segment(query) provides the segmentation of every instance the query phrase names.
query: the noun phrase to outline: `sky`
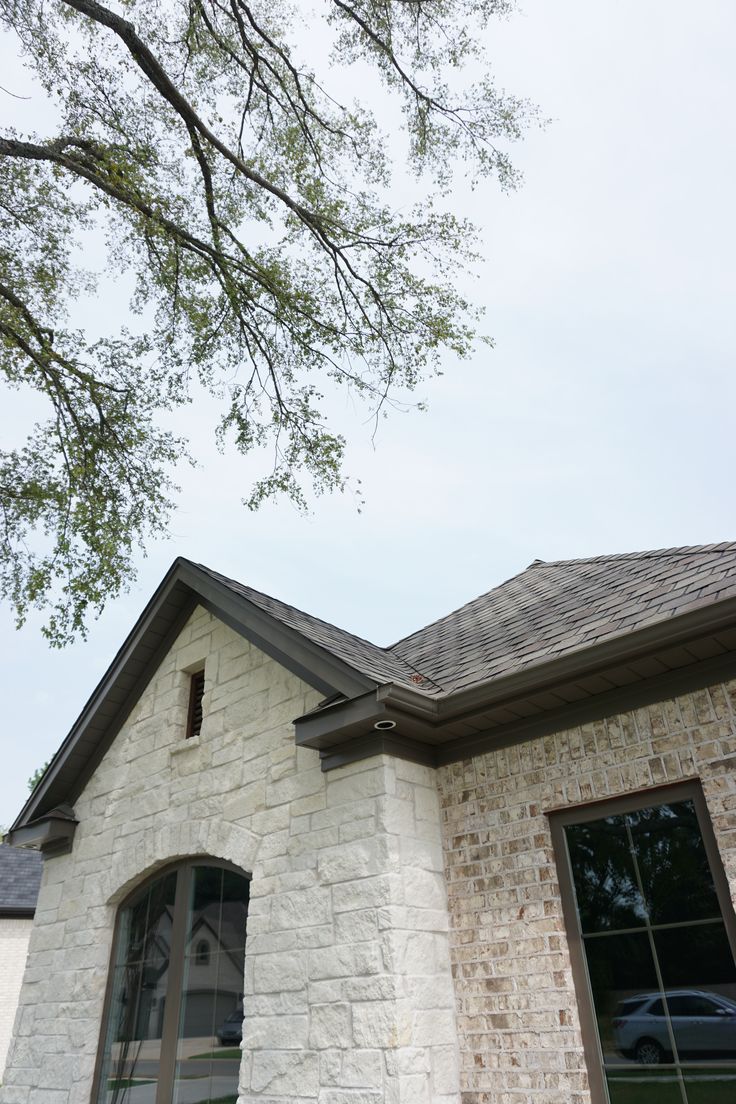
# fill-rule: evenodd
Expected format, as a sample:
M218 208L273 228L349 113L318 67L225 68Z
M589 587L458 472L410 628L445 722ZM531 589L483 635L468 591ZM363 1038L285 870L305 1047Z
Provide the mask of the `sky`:
M179 426L191 436L203 464L177 473L183 488L169 537L150 547L131 592L110 605L83 640L61 651L47 648L35 618L17 632L9 609L0 610L0 676L6 717L0 783L0 826L11 823L27 796L27 778L55 752L174 557L201 562L385 646L521 571L530 562L734 539L736 256L735 6L731 0L555 0L523 0L521 13L488 33L488 49L499 84L538 103L550 125L530 132L513 154L526 179L521 190L505 196L491 181L473 190L457 182L455 209L477 222L483 263L466 286L486 310L484 327L496 343L458 366L447 357L443 375L419 391L430 411L393 415L374 437L364 414L345 403L352 434L346 469L362 480L363 510L352 495L318 499L312 514L304 517L284 502L252 514L239 505L253 472L247 461L219 456L210 442L212 411L207 405L185 414ZM0 37L2 84L16 73L11 39ZM0 396L0 434L12 437L14 413ZM103 305L113 316L126 309L120 294ZM2 96L0 108L7 123L13 102Z

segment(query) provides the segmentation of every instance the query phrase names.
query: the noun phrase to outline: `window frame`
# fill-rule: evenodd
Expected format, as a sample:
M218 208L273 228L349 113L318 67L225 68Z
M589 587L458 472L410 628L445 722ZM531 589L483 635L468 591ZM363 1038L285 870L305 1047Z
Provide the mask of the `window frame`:
M169 977L166 992L167 997L162 1028L159 1078L156 1088L155 1104L171 1104L176 1070L178 1034L185 960L188 908L194 867L204 867L228 870L251 882L252 875L231 862L206 855L196 855L165 863L136 884L117 905L107 978L90 1099L90 1104L98 1104L105 1052L107 1032L113 996L115 969L119 949L123 912L146 888L174 872L178 873L174 900L171 943L169 958ZM175 999L168 999L171 993Z
M565 827L675 801L689 800L693 802L724 925L733 956L736 962L736 921L729 886L700 780L691 780L654 787L579 805L547 811L551 835L565 929L569 951L583 1045L584 1058L588 1074L592 1104L609 1104L609 1095L606 1087L604 1057L601 1049L578 913Z

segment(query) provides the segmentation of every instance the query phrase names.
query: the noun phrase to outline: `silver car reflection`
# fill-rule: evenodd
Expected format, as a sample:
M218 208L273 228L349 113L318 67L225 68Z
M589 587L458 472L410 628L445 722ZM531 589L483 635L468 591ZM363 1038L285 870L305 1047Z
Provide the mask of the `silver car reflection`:
M680 1056L688 1055L695 1056L736 1053L736 1002L719 994L695 989L672 989L664 993L669 1013L675 1045ZM673 1049L661 992L633 996L620 1002L612 1021L617 1049L623 1056L648 1065L672 1060Z

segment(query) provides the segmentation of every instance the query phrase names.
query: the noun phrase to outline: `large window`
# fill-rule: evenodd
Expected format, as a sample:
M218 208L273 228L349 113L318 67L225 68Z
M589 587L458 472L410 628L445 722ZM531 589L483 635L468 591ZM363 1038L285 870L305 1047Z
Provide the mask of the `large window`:
M244 952L249 891L248 877L227 865L205 860L196 860L172 866L137 890L119 910L96 1076L92 1101L99 1104L233 1104L237 1101L243 1014Z
M736 981L734 916L702 793L698 785L690 784L552 816L552 827L593 1096L596 1104L731 1104L736 1098Z

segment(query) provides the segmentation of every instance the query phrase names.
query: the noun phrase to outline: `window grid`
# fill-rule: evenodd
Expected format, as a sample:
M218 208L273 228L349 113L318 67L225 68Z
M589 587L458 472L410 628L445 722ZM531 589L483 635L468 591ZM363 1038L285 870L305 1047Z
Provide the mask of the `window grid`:
M591 1093L594 1104L610 1104L606 1075L606 1065L597 1024L592 985L585 946L587 942L629 934L646 934L661 995L666 993L654 935L661 931L721 925L724 929L733 956L736 961L736 924L728 886L700 784L696 781L656 788L571 809L553 811L548 814L556 859L583 1038L585 1056L590 1078ZM652 924L629 818L626 814L682 801L692 802L720 912L719 917ZM592 824L599 820L624 815L629 849L633 861L637 890L646 906L645 923L625 928L583 933L574 881L566 828L575 825ZM677 1083L682 1101L688 1101L686 1079L697 1067L686 1060L677 1064ZM734 1063L708 1059L708 1068L734 1070ZM678 1057L669 1013L666 1018L673 1057ZM660 1064L655 1068L674 1073L676 1062Z
M95 1104L127 1104L128 1096L125 1073L113 1071L111 1052L123 1022L135 1030L139 1022L144 992L144 969L148 959L152 897L172 874L176 874L176 888L172 910L173 918L169 947L161 960L168 970L160 1044L159 1070L154 1104L176 1104L176 1075L179 1063L179 1044L184 1012L184 984L187 960L195 960L196 948L188 943L193 934L190 929L195 871L219 871L220 896L216 913L217 921L221 922L224 872L228 871L246 884L244 907L247 918L247 884L250 878L245 872L223 861L206 857L197 857L170 865L132 892L118 908L91 1100ZM125 946L133 934L130 924L130 912L146 893L144 933L141 950L133 961L127 961ZM133 1000L121 1005L119 985L125 972L136 974L130 989ZM116 1079L122 1084L122 1094L111 1086ZM147 1039L132 1041L140 1049ZM222 954L216 954L217 975L219 981L219 959ZM242 958L245 939L243 930L243 945L239 952ZM242 1004L242 976L239 989Z

